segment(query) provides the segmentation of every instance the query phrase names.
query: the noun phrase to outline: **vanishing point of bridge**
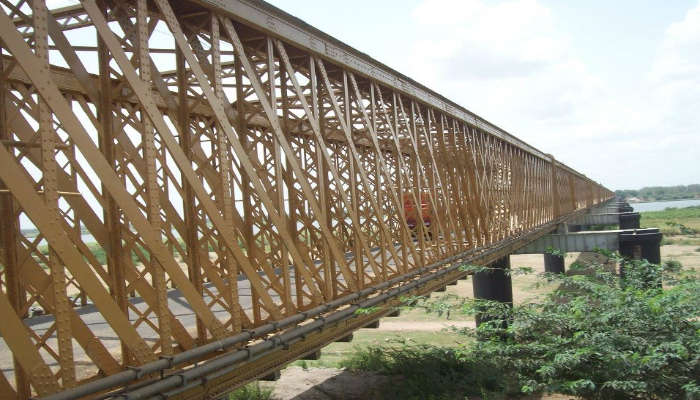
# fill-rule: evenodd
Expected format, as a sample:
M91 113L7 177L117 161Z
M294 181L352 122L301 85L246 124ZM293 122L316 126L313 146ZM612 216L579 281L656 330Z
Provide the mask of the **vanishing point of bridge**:
M611 199L611 191L427 88L275 8L255 0L86 0L56 9L43 0L0 0L0 399L148 398L153 397L214 398L245 382L277 371L280 367L389 314L402 295L430 293L467 274L458 267L466 263L492 264ZM377 306L376 313L357 315L356 308Z

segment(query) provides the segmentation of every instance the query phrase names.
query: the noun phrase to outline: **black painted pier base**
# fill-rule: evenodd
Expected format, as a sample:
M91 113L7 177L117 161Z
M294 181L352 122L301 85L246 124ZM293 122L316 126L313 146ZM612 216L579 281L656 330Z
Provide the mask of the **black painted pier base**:
M633 212L634 210L632 206L631 206L627 203L623 203L618 206L618 212L623 213Z
M663 236L658 229L645 229L641 231L636 231L629 233L622 233L619 235L620 255L633 259L645 259L651 263L658 264L661 262L660 251L660 244Z
M376 329L379 328L380 320L378 319L374 321L373 321L368 324L363 327L365 328L372 329Z
M640 229L640 223L641 215L635 211L630 213L623 213L619 215L619 229Z
M260 378L261 381L276 381L280 379L281 377L281 372L280 370L276 370L267 375Z
M319 349L311 353L305 355L300 358L302 360L319 360L321 357L321 350Z
M492 263L489 270L478 272L473 275L473 290L475 298L480 299L491 300L509 304L512 306L513 302L512 286L511 277L508 270L510 270L510 260L508 255ZM489 321L487 317L477 314L475 319L477 326L483 322Z
M572 224L568 225L568 232L572 233L579 232L583 230L581 225L575 225Z
M353 333L351 333L346 336L340 338L335 341L337 342L352 342L352 341L354 337Z
M660 247L663 235L655 228L650 229L646 229L629 233L623 233L619 235L620 254L624 257L634 260L646 259L649 263L657 264L661 264ZM650 277L648 283L650 287L661 287L661 279ZM620 267L620 276L624 281L625 275L625 267L624 262Z
M558 255L546 253L544 255L544 264L545 272L560 274L565 272L565 268L564 257L563 255Z

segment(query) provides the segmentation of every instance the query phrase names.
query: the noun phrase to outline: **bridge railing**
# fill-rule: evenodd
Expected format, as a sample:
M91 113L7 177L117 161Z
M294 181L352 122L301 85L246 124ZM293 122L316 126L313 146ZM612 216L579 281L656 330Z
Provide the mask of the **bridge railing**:
M245 331L310 309L458 255L518 237L613 197L609 190L486 121L402 75L272 7L253 1L88 1L62 9L48 9L44 1L1 1L0 10L0 189L0 305L3 354L0 390L21 398L52 393ZM410 216L407 208L426 208Z

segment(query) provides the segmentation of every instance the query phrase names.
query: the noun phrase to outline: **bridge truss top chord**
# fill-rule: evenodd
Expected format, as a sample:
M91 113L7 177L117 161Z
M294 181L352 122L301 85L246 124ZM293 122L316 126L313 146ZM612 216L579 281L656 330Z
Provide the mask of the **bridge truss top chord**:
M0 257L1 363L0 390L9 399L50 395L188 351L285 319L303 322L310 311L343 299L413 278L422 270L535 233L612 197L612 192L499 128L406 77L267 4L251 0L83 0L65 8L51 9L41 0L0 0Z

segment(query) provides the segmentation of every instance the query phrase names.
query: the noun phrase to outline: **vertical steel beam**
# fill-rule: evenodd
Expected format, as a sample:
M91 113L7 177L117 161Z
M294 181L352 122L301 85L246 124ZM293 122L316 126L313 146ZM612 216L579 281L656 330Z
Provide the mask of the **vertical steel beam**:
M142 108L140 112L142 128L142 145L146 168L145 172L146 202L147 217L152 227L156 232L158 237L162 240L161 228L162 224L160 212L161 208L159 197L158 173L156 164L157 152L153 124ZM162 353L166 355L172 354L173 350L172 331L170 326L165 272L155 257L150 257L150 268L152 283L156 293L156 311ZM148 52L149 48L148 7L147 0L137 0L136 22L138 34L138 50L139 74L143 83L150 91L151 83L151 66Z
M10 303L15 313L24 317L23 311L26 300L26 294L20 278L20 266L17 251L18 240L21 234L19 220L16 214L16 206L13 197L8 193L0 195L0 218L3 222L3 229L0 229L0 239L4 257L0 260L3 264L4 268L6 291ZM3 141L11 141L12 135L8 124L7 111L7 88L5 79L0 79L0 147ZM31 394L27 375L13 351L13 360L16 392L19 399L28 398ZM0 56L0 76L5 74L5 59ZM7 190L6 184L0 179L0 189Z
M196 200L192 186L188 181L183 179L182 183L183 189L183 194L182 198L184 214L185 234L185 244L187 251L188 278L199 295L203 295L202 282L201 254L198 229L198 218L196 210ZM176 51L176 61L178 92L178 121L180 136L180 145L185 155L192 158L192 133L190 127L190 113L187 94L188 86L188 79L184 56L180 51ZM206 328L201 318L196 316L197 343L202 344L206 342Z
M277 75L276 68L273 38L266 38L268 86L268 92L273 113L278 114L277 105L277 92L276 79ZM289 263L290 257L289 252L282 242L280 242L280 255L282 262L280 266L283 283L284 292L281 299L285 308L285 312L289 315L295 310L291 297L291 284ZM275 164L275 180L277 195L276 201L280 211L284 212L286 203L284 197L285 190L284 183L284 175L288 173L283 167L282 156L283 158L283 152L278 141L273 141L273 149ZM281 64L279 74L280 84L280 88L283 98L283 112L286 113L286 102L287 98L286 87L286 71ZM289 230L286 218L283 222L282 229ZM283 129L286 129L286 124L283 123ZM284 78L285 82L281 82Z
M123 313L128 315L128 308L125 273L124 256L122 246L122 225L120 221L120 213L118 205L103 183L101 183L101 191L103 195L103 218L107 240L105 250L108 272L110 278L108 282L110 293ZM97 112L97 117L99 122L98 131L98 141L99 147L106 161L111 167L116 169L116 156L112 96L112 87L109 52L98 33L97 36L98 50L97 48L99 79L99 102ZM121 339L122 364L130 365L132 358L127 344ZM104 7L99 7L104 11Z
M63 264L53 247L49 246L48 262L52 280L52 288L56 305L54 312L58 344L58 350L61 382L64 387L69 388L75 385L76 378L69 310L71 306L66 291L66 276ZM54 223L58 223L62 215L59 211L57 177L56 147L58 138L54 131L52 114L50 109L43 99L39 98L37 102L37 109L36 113L38 117L42 159L42 181L46 206L53 215ZM32 14L34 22L34 37L35 53L42 63L42 68L49 69L48 26L48 10L43 0L35 0L32 4Z
M552 197L553 206L552 213L553 213L552 218L555 219L561 216L561 208L559 191L558 180L558 167L556 159L552 156L550 156L551 181L550 181Z
M217 125L217 149L220 169L219 171L220 199L224 222L233 232L234 228L233 221L234 207L232 195L232 175L230 169L230 163L227 138L219 125ZM241 330L241 309L239 300L238 283L238 265L230 251L226 250L219 266L226 269L228 276L228 284L230 288L225 297L227 301L232 320L232 329L235 334ZM210 16L211 42L212 76L210 78L213 84L216 95L221 102L227 101L223 90L221 75L220 28L218 17L213 12Z
M318 167L316 184L319 192L319 204L328 229L332 230L332 222L329 211L331 207L330 202L327 157L323 157L327 149L318 140L312 139L315 147L316 163ZM325 129L325 118L320 109L319 94L321 87L317 77L317 70L314 58L309 56L309 66L311 101L311 111L312 115L319 123L320 134L322 137ZM336 273L335 265L330 253L329 245L325 237L322 241L322 262L324 269L324 282L326 294L326 298L333 298L337 296ZM301 94L297 91L297 97L302 98Z

